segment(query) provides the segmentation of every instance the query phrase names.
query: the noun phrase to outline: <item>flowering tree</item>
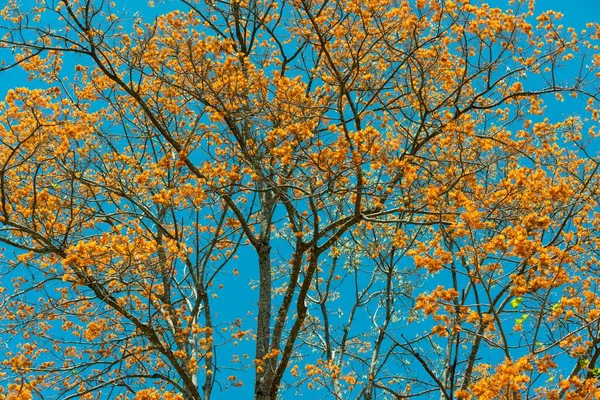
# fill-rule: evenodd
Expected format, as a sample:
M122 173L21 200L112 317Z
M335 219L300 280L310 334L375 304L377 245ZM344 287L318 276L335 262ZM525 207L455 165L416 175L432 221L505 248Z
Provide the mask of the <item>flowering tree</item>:
M597 132L600 25L590 25L588 33L561 28L557 12L533 13L533 2L514 2L508 11L465 0L386 0L334 2L328 0L172 1L158 7L155 19L122 10L126 3L85 0L40 0L28 7L11 0L2 11L3 70L23 68L33 82L8 90L0 115L0 240L5 244L1 283L0 326L5 361L1 363L2 398L210 399L251 389L255 399L290 398L300 390L314 390L314 398L558 398L583 399L598 395L600 368L600 298L598 294L598 160L594 149ZM555 107L559 101L572 101L580 113L559 118L546 112L545 100Z

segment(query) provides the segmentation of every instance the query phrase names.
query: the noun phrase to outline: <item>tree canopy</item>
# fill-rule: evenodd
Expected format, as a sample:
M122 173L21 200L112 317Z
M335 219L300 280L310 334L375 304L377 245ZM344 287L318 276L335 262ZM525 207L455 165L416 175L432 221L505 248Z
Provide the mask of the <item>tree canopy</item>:
M130 2L93 0L8 1L0 15L1 71L24 71L30 81L16 82L0 104L0 240L4 245L0 268L0 398L163 399L277 398L378 399L596 398L600 393L599 163L597 137L599 133L600 24L592 23L583 31L562 27L557 11L535 11L533 1L510 1L502 9L474 0L196 0L166 1L137 13ZM573 115L555 111L568 102Z

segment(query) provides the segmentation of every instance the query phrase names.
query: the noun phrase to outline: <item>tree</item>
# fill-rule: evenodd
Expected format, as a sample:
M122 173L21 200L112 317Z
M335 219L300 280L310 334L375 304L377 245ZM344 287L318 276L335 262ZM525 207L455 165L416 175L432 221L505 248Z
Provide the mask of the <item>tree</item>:
M0 325L5 354L2 369L3 398L210 399L251 389L256 400L288 398L300 390L314 390L314 398L591 398L599 393L600 299L598 292L598 157L594 155L597 132L600 24L590 24L588 33L562 29L559 13L548 11L534 16L533 2L515 2L506 10L464 0L384 0L337 2L327 0L167 2L154 19L129 12L113 2L85 0L40 1L28 8L12 1L3 9L2 48L8 56L2 69L25 69L33 83L11 89L3 102L0 123L0 240L5 244ZM546 107L556 107L565 95L580 112L560 119Z

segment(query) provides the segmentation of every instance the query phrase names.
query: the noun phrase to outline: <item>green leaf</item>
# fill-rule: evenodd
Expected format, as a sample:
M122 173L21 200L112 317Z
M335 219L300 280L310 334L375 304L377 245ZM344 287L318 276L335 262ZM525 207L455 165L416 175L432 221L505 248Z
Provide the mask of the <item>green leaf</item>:
M515 324L519 324L518 325L522 324L528 319L529 315L530 314L521 314L523 315L519 318L515 319Z
M517 297L512 300L511 300L510 304L514 310L516 308L522 303L522 299L521 297Z

